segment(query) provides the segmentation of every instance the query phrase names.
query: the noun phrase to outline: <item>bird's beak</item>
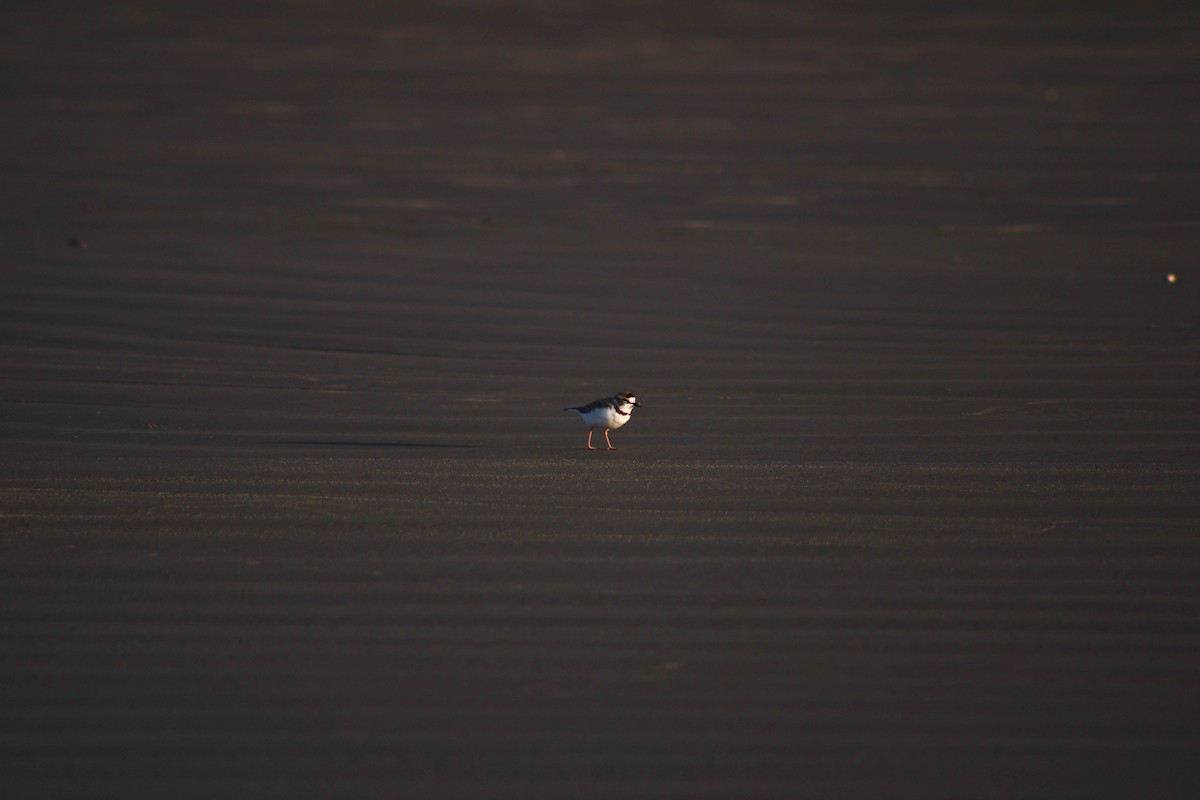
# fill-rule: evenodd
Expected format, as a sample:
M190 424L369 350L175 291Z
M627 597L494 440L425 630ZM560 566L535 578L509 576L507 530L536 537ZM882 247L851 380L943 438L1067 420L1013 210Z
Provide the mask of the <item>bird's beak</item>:
M641 405L639 402L634 402L633 405L635 407L641 407L642 403Z

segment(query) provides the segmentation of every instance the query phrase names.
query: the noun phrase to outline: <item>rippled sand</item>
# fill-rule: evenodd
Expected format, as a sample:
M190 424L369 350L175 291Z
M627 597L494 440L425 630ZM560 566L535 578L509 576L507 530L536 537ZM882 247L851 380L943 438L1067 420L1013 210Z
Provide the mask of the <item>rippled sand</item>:
M469 3L389 4L50 4L0 12L4 102L0 320L0 672L4 783L25 797L1188 797L1197 791L1200 544L1200 300L1196 13L1076 4L1054 14L1032 4L733 3ZM644 404L612 438L618 452L584 452L584 427L560 409L628 389Z

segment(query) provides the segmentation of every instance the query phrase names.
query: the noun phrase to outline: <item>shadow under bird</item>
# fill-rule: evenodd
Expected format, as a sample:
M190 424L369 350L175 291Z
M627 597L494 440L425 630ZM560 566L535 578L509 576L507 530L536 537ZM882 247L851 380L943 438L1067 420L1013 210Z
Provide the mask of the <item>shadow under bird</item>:
M577 414L588 426L587 442L586 446L588 450L595 450L592 444L592 433L597 428L602 429L605 441L609 450L616 450L609 438L609 431L620 427L628 422L631 415L632 408L641 406L632 392L622 392L611 397L601 398L579 407L571 407L563 410Z

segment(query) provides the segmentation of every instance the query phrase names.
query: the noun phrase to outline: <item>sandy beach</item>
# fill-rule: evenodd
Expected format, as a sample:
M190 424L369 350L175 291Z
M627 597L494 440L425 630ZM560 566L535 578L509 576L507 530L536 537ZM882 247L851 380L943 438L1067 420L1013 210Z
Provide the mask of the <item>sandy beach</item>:
M52 3L0 11L4 202L0 223L0 782L7 797L690 798L1195 798L1200 775L1200 12L1167 4L901 3L664 2L178 3ZM585 426L561 409L627 389L643 403L606 451L584 451Z

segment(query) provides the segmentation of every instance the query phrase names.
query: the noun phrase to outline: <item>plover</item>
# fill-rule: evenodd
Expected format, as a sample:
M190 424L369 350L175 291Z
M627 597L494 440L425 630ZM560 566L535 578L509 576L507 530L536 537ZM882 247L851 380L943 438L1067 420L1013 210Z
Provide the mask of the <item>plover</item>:
M575 412L588 426L587 449L595 450L591 442L594 429L601 428L609 450L615 449L609 438L609 431L620 427L629 421L633 407L641 407L632 392L623 392L610 397L595 400L583 406L567 408L563 411Z

